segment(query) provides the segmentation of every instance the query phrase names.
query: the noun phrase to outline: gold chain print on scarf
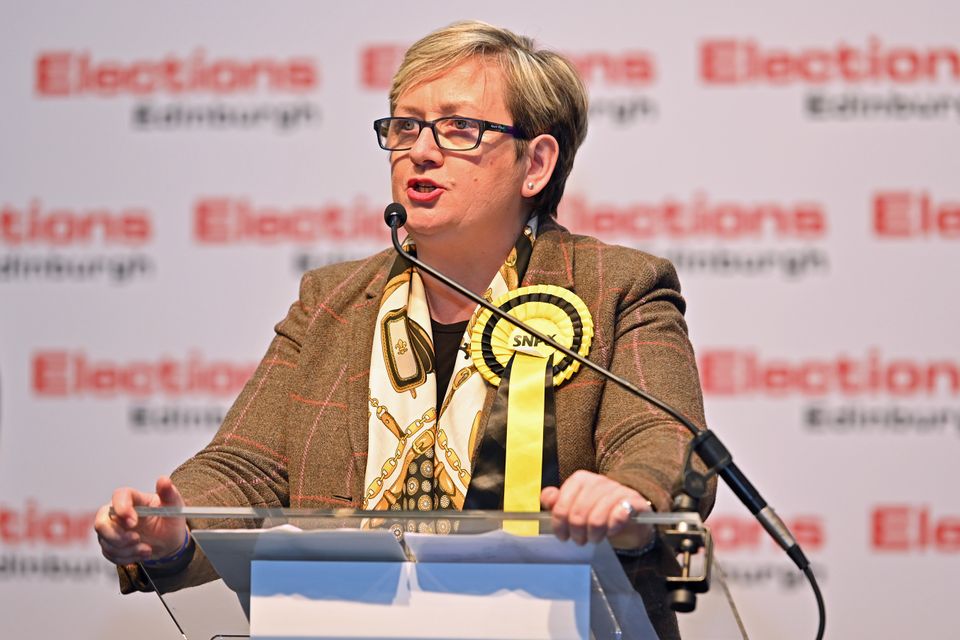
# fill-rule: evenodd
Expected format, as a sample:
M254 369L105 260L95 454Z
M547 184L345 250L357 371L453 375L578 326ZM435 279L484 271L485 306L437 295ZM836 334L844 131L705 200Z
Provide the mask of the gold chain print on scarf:
M387 277L376 320L370 370L370 412L368 420L368 454L365 475L364 509L386 511L425 511L463 508L472 476L471 461L481 439L482 410L489 386L470 359L470 330L476 319L471 319L461 340L467 351L467 364L455 365L447 389L436 390L436 368L431 319L423 282L419 274L408 262L399 257ZM484 295L490 300L518 287L533 246L535 222L531 222L494 276ZM423 522L394 520L392 515L388 518L391 529L418 530Z
M379 420L397 439L395 454L384 461L379 475L368 487L365 493L365 499L367 503L383 489L384 485L399 467L400 471L392 485L384 491L381 499L371 508L375 510L401 510L406 506L401 502L406 477L404 472L416 456L423 454L428 451L432 454L434 442L434 432L433 428L436 418L436 409L430 408L419 418L412 423L402 432L397 422L386 407L370 395L370 405ZM411 449L404 455L406 444L411 438L415 438ZM404 460L402 465L398 464L402 456Z

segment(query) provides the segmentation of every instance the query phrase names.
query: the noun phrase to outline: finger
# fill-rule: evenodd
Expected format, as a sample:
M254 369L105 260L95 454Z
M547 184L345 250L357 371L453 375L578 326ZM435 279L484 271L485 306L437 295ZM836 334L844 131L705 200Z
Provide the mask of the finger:
M560 492L559 487L548 486L542 490L540 498L541 504L542 507L547 510L552 510L559 496Z
M140 548L150 548L148 544L140 541L134 542L123 542L115 544L104 539L99 541L101 549L105 554L108 553L113 556L117 556L127 554L136 554Z
M161 476L156 483L156 492L160 499L161 506L181 507L184 506L184 501L181 495L169 477L165 476Z
M611 479L599 474L585 473L582 483L582 490L578 493L576 502L571 508L571 535L578 543L599 542L607 536L611 518L624 518L614 513L618 504L631 497L639 498L639 493ZM582 518L583 522L582 534L575 529Z
M134 531L129 531L113 525L114 526L102 527L96 529L98 537L101 543L105 542L112 545L118 546L134 544L140 541L140 535Z
M152 554L152 548L146 544L141 543L134 546L126 548L114 548L110 546L102 546L101 551L104 557L115 564L121 565L140 562L150 558Z
M142 562L150 558L138 555L132 555L128 554L126 555L111 557L104 554L105 558L112 563L119 566L135 564Z
M133 509L132 489L124 487L114 491L111 501L111 505L113 509L115 521L121 526L129 528L133 528L136 524L136 515Z
M569 507L575 499L576 495L579 490L579 483L575 475L567 479L558 490L551 512L551 522L554 534L559 540L564 541L570 538L570 528L568 519L569 515Z
M96 513L94 521L94 528L99 540L105 537L113 538L121 534L117 523L110 518L110 505L103 505Z
M616 522L618 517L623 518L627 514L620 504L624 499L620 492L606 490L595 499L587 520L587 539L591 542L597 543L603 540L607 535L612 522Z
M608 497L613 486L610 480L598 474L589 473L584 476L581 482L581 487L570 507L569 520L571 532L571 538L579 545L585 544L590 540L589 535L591 513L600 501ZM601 540L606 528L604 521L601 526Z
M625 526L629 523L632 511L624 507L624 500L622 499L617 501L609 513L607 528L607 536L615 535L624 529ZM631 500L626 500L626 503L630 504L633 510L636 510Z
M557 537L562 540L571 539L578 544L583 544L586 538L585 519L586 514L580 501L580 495L588 479L587 472L576 472L561 486L559 495L553 510L553 521Z
M629 494L619 500L615 509L611 512L611 516L609 521L608 536L615 535L623 530L631 521L632 515L651 511L649 502L638 493L630 490ZM624 508L624 502L630 505L630 509Z
M125 527L120 524L110 516L110 505L105 505L97 511L94 523L94 528L100 540L106 539L114 544L120 543L121 541L128 540L130 535L137 535L127 531Z
M116 517L121 524L129 529L135 528L139 520L134 506L150 505L151 496L127 487L123 487L114 492L112 500L112 504Z

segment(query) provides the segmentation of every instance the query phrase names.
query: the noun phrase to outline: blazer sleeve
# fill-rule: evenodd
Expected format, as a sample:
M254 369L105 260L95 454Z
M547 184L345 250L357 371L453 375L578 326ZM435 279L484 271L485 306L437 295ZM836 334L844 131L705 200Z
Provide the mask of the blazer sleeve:
M631 255L620 263L634 270L616 303L614 326L614 344L609 365L613 372L630 380L634 385L671 405L701 429L705 424L702 396L694 354L683 315L685 304L675 270L669 261L646 254L630 251ZM601 473L637 490L661 512L670 511L673 493L681 477L686 446L693 436L683 425L657 408L633 396L618 386L608 382L604 385L594 434L598 468ZM701 514L705 517L712 507L715 498L716 482L712 480L700 505Z
M310 310L316 297L312 273L307 273L300 282L300 299L291 306L287 315L275 328L275 335L265 355L227 414L220 428L210 443L172 473L171 478L189 506L243 506L284 507L290 505L284 419L287 412L282 408L289 403L301 349L310 326ZM200 550L196 549L192 560L185 570L161 577L162 572L157 572L155 582L161 591L173 590L213 580L217 577ZM122 593L154 590L138 564L117 567ZM206 520L188 521L189 528L247 528L257 526L253 520Z

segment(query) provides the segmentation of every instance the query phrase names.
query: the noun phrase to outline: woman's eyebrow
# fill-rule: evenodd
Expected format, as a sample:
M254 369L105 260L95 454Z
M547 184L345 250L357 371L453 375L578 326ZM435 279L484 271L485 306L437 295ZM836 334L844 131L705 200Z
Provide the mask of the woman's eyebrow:
M464 109L472 109L477 110L472 101L454 101L452 102L445 102L439 105L436 112L446 115L450 115L457 114ZM395 109L396 114L402 114L422 118L425 112L421 108L409 106L399 103Z

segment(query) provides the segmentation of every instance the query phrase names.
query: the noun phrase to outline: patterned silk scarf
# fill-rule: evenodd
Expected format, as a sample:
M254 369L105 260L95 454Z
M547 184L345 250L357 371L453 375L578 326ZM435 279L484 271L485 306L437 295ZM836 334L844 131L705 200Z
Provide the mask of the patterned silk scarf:
M371 356L367 462L363 508L369 510L405 510L462 509L472 477L471 461L477 447L487 384L470 359L458 357L442 402L437 404L435 363L430 315L421 277L409 262L398 256L391 271L381 299ZM529 262L536 233L536 218L532 218L484 294L486 300L494 300L518 287ZM463 350L469 350L471 331L477 315L468 325L462 340Z

